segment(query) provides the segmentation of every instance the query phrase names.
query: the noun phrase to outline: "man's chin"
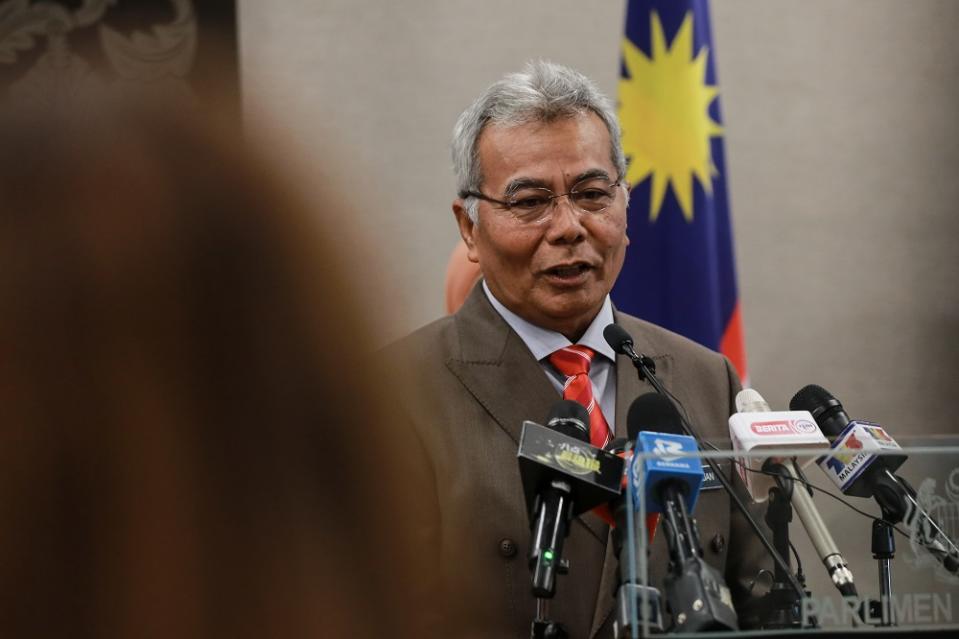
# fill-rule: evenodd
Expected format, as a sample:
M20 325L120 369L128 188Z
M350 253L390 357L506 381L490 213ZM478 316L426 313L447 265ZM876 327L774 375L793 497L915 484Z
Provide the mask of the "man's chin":
M530 320L535 324L547 329L556 331L569 337L569 334L583 333L600 311L605 295L597 300L584 300L578 304L566 304L544 307L538 321Z

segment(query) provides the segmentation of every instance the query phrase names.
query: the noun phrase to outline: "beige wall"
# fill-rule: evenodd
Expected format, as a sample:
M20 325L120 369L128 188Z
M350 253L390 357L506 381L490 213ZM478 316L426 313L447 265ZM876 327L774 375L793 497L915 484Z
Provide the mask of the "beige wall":
M900 436L914 430L957 429L945 416L959 366L959 292L955 239L959 225L959 119L959 56L952 50L959 3L952 0L809 0L803 1L720 0L712 8L726 131L730 186L747 343L753 383L778 407L805 383L817 382L836 393L854 414L884 421ZM449 206L454 191L447 142L454 119L483 87L535 56L576 66L615 96L623 9L621 2L582 3L571 0L504 1L440 0L364 3L347 0L240 0L243 86L250 110L266 109L300 147L320 182L350 184L363 213L360 228L376 250L358 254L361 273L382 290L382 340L396 337L442 314L443 277L447 256L457 237Z
M883 422L901 440L911 433L958 432L951 399L959 381L959 262L955 245L959 227L959 56L954 51L959 2L952 0L720 0L712 4L741 292L752 381L774 406L783 409L793 393L807 383L818 383L833 391L854 415ZM457 237L449 207L454 191L447 142L455 118L484 86L536 56L575 66L615 96L623 12L622 2L426 0L370 3L347 0L240 0L243 79L248 112L266 111L307 160L312 184L348 184L363 214L357 224L370 247L357 251L357 265L384 312L377 315L384 342L441 315L443 279L447 257ZM828 588L803 543L801 547L814 590ZM862 555L864 590L874 591L874 566Z

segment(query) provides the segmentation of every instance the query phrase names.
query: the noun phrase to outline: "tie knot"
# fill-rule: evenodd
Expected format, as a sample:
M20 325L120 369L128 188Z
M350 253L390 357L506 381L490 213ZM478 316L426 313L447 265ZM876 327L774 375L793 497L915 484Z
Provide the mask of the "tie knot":
M574 346L565 347L554 352L549 356L550 363L561 373L568 377L583 374L588 374L591 362L595 354L593 350L587 347L579 345L572 345Z

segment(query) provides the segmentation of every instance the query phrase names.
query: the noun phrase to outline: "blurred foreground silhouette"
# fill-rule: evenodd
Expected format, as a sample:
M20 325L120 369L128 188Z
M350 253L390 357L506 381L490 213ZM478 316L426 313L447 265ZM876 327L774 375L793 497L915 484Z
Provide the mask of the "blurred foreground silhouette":
M0 634L5 637L314 637L423 636L437 606L427 540L417 538L421 510L418 474L425 471L413 442L383 417L389 402L370 401L389 390L365 363L366 334L337 241L337 222L352 214L339 204L313 210L285 185L277 169L206 114L103 98L88 108L4 113L0 125Z

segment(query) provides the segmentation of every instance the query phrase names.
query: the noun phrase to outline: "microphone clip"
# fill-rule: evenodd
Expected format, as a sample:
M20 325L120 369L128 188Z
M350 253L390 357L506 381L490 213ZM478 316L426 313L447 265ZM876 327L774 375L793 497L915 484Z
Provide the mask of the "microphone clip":
M623 348L624 352L630 359L632 363L638 372L640 380L648 382L650 377L656 375L656 368L654 360L644 354L637 354L631 343L626 343Z
M656 367L654 361L649 357L641 353L636 359L633 359L633 363L639 373L641 379L645 381L648 377L656 374Z
M628 356L637 370L642 381L650 381L655 385L655 381L648 378L655 376L655 365L652 359L643 354L636 354L632 337L619 325L614 323L606 326L603 332L604 338L615 352Z

